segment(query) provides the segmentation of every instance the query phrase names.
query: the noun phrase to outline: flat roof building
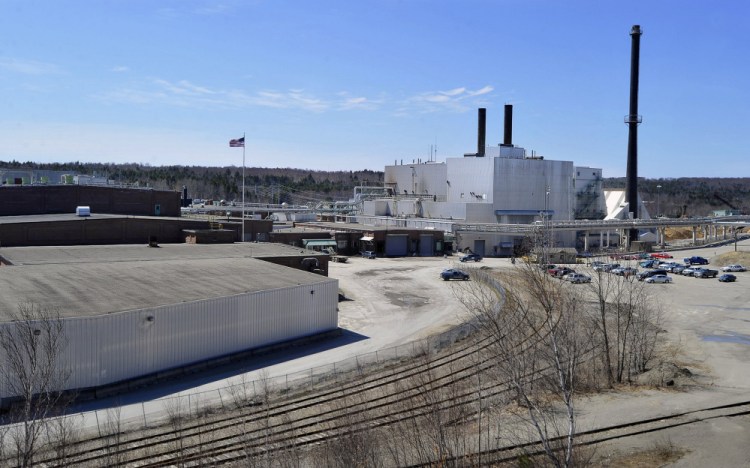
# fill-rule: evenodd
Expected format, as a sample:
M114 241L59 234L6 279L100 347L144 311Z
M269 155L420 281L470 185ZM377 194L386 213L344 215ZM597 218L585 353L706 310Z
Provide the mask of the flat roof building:
M289 246L245 243L210 245L175 244L152 248L140 245L0 248L0 280L5 286L0 299L0 327L13 327L11 320L20 303L32 303L59 310L67 343L59 358L59 365L71 372L63 389L90 389L124 382L259 347L335 330L338 325L338 281L321 275L282 266L261 259L287 258L295 262L314 253ZM10 398L7 385L3 382L0 397Z

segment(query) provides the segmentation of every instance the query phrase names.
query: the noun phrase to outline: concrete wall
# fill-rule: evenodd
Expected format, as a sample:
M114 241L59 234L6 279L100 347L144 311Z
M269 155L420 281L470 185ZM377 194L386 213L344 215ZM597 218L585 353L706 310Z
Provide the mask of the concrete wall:
M414 164L390 166L385 167L384 179L386 187L393 187L395 195L426 195L435 196L441 200L445 200L447 187L446 180L447 169L445 163L424 163L420 164Z
M462 158L450 158L446 160L447 168L447 179L448 185L447 201L453 203L474 203L480 201L487 203L493 203L493 195L494 161L498 158L478 157L466 157Z
M555 211L551 219L560 220L569 220L572 215L574 195L572 191L573 187L574 170L573 163L568 161L555 161L535 159L514 159L496 158L494 168L495 174L494 195L495 201L494 205L496 210L526 210L530 212L539 212L544 210L546 205L548 210ZM545 202L547 186L550 191L548 202Z

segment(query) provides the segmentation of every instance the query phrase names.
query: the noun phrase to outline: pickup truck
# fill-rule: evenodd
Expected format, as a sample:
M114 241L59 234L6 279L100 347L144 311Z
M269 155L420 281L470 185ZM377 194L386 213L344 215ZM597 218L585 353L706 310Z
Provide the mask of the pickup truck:
M718 273L718 270L703 268L698 268L694 270L693 276L697 278L713 278L717 277Z
M708 260L702 257L698 256L694 256L690 257L687 257L683 259L684 263L691 265L697 264L698 265L705 265L710 264Z
M459 258L460 262L466 262L471 261L478 262L482 260L482 258L480 255L471 253L473 254L468 254L461 257Z

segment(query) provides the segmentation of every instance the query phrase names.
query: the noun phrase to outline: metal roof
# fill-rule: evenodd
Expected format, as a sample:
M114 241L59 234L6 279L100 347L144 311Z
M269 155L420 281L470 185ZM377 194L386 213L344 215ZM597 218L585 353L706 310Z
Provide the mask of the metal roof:
M326 277L274 264L250 257L253 244L236 244L243 248L218 248L214 245L209 246L176 244L168 248L150 248L143 246L101 246L1 248L0 255L12 261L14 265L0 267L0 282L3 286L3 292L0 296L0 320L6 320L19 304L29 302L58 307L62 316L69 317L98 315L241 294L250 292L335 281ZM278 248L271 249L266 245L267 255L271 250L290 253L284 246L270 244ZM313 252L291 248L298 256L302 251L306 257Z

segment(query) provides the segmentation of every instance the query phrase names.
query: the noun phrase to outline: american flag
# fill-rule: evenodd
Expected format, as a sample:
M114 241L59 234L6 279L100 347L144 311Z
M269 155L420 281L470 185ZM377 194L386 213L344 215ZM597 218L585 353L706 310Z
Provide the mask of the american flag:
M231 147L244 147L245 145L245 139L243 136L242 138L230 140L229 145Z

